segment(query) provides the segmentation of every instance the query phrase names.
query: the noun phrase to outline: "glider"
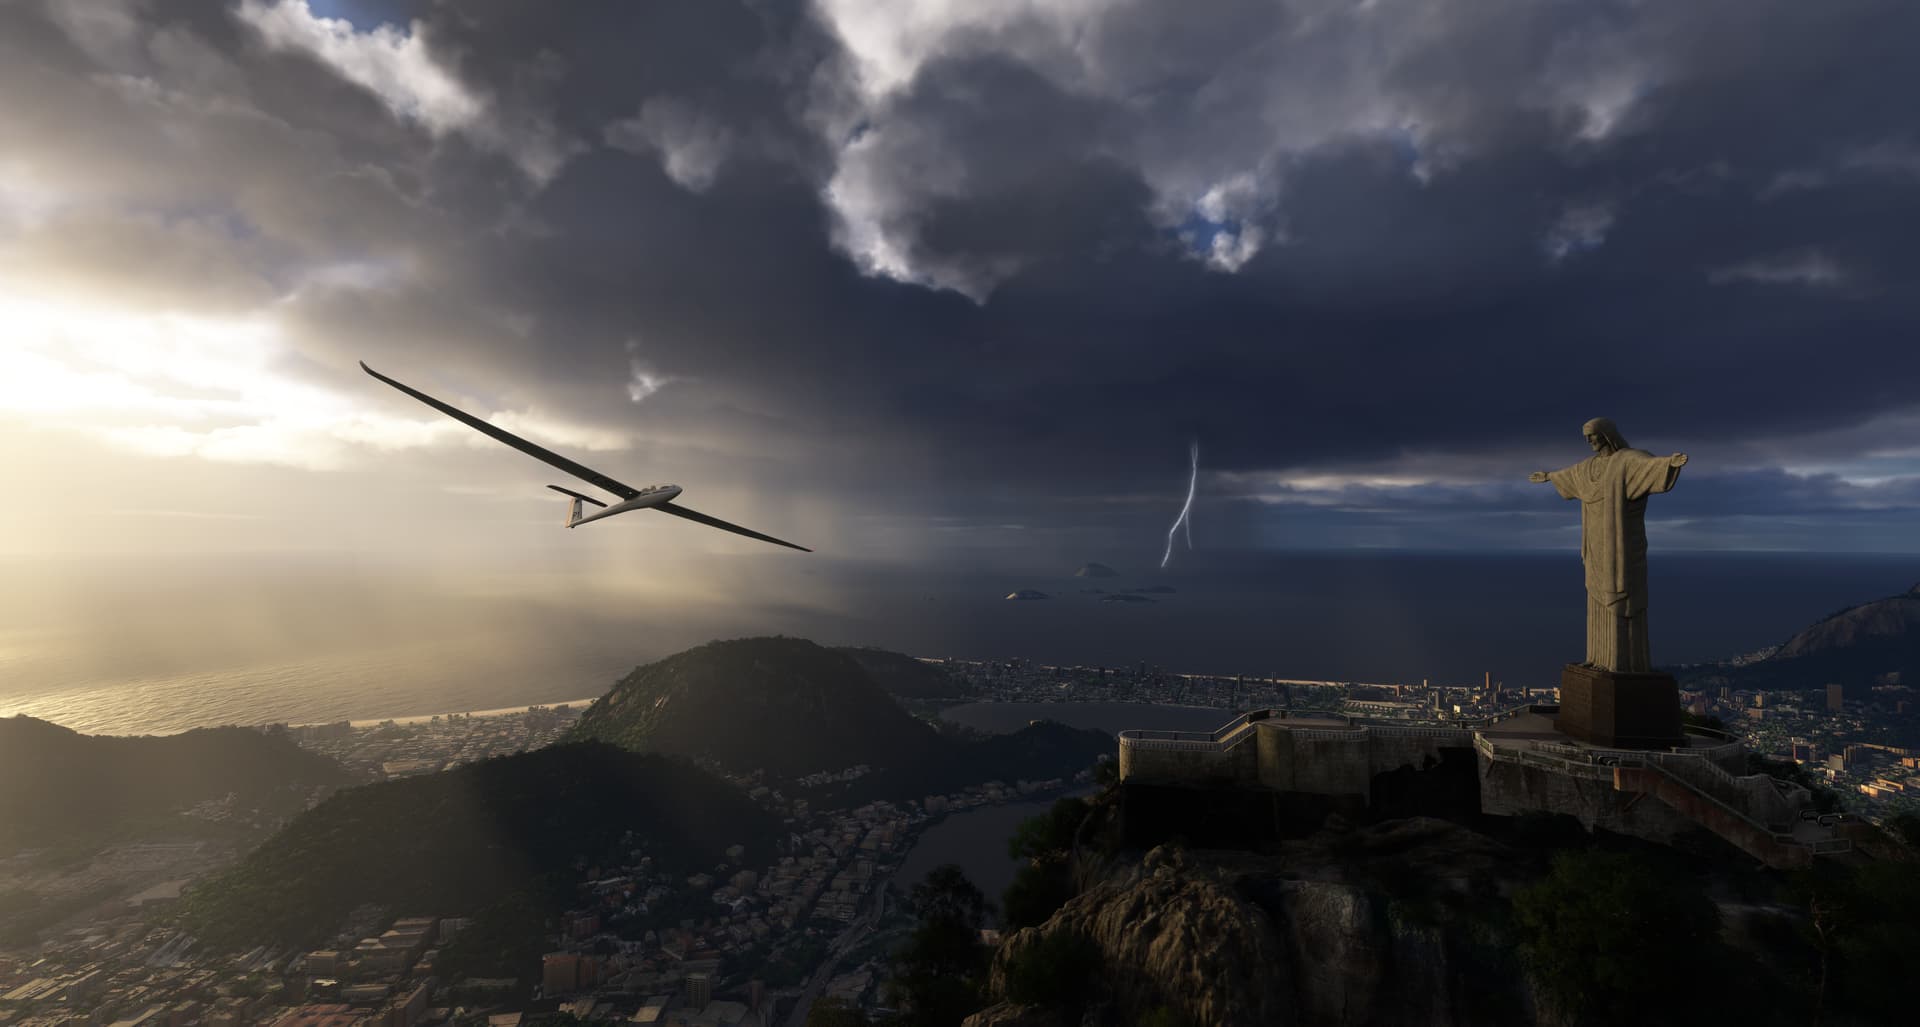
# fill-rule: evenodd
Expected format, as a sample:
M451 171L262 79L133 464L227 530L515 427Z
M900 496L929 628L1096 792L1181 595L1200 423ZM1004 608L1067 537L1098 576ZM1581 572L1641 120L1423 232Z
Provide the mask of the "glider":
M813 550L677 505L672 501L683 492L678 485L660 484L637 489L557 454L382 374L361 361L360 366L369 375L489 436L618 497L621 501L611 505L579 492L556 485L547 486L569 497L568 528L633 510L650 509L751 538L805 552ZM583 517L583 503L602 508Z

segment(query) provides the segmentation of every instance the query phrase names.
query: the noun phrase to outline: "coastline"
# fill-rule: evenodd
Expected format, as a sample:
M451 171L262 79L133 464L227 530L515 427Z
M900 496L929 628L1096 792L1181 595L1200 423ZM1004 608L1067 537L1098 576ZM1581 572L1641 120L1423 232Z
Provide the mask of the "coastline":
M536 708L585 707L596 701L599 696L584 698L475 711L449 711L437 713L367 719L350 719L346 721L354 728L378 727L386 724L409 725L429 723L435 720L450 717L475 717L480 718L522 715ZM288 727L307 727L318 726L322 723L339 723L331 722L289 724Z

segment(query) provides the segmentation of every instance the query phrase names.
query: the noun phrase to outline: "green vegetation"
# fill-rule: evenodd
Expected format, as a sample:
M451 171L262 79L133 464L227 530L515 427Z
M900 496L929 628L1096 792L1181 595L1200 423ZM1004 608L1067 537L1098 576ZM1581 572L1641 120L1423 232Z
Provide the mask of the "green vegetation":
M1714 716L1699 715L1683 709L1681 713L1683 726L1707 729L1715 731L1726 731L1725 725L1721 718Z
M126 833L132 825L196 827L176 814L195 803L234 794L241 807L288 813L301 809L314 786L351 784L355 777L333 760L304 750L285 737L245 728L202 729L165 737L88 736L30 717L0 718L0 853L23 847L60 846L91 854L92 845Z
M969 743L946 735L904 711L862 665L876 650L836 651L802 639L776 637L714 642L636 669L587 710L568 738L603 740L631 750L685 754L713 760L734 774L764 770L781 779L866 764L875 771L853 781L824 786L819 801L855 805L876 799L900 800L947 792L991 780L1045 779L1068 776L1092 765L1098 755L1113 751L1110 735L1047 723Z
M1838 1012L1874 1022L1911 1022L1915 1010L1910 976L1913 952L1920 951L1920 873L1912 863L1887 862L1849 870L1821 864L1797 876L1793 889L1805 914L1800 937L1814 957L1802 964L1814 968L1808 983L1817 1013Z
M901 1021L903 1027L952 1027L984 1005L984 985L990 954L978 935L989 909L988 901L955 864L938 866L912 891L912 903L920 922L895 957L891 989L911 1010Z
M854 658L802 639L775 637L713 642L635 669L585 712L568 736L572 740L600 739L633 750L698 755L737 773L763 769L782 778L838 770L862 763L877 767L911 764L940 743L931 728L902 711Z
M515 892L478 909L471 924L447 941L436 960L436 972L450 981L465 978L525 978L536 971L548 946L545 939L551 932L551 911L544 897L522 892Z
M1075 797L1058 799L1046 814L1023 821L1008 842L1009 859L1034 861L1068 854L1072 850L1076 833L1092 809L1085 800Z
M600 744L574 744L479 762L446 773L386 782L341 792L303 815L234 867L187 893L176 916L204 942L220 948L258 944L311 945L324 939L357 905L372 904L408 914L457 915L494 911L472 941L452 954L454 964L471 970L515 964L510 939L531 921L530 910L549 915L572 901L583 866L615 864L642 847L664 872L712 868L731 844L746 844L756 861L768 853L778 828L773 820L734 788L694 768L662 757L638 755Z
M1137 1027L1194 1027L1193 1022L1171 1006L1160 1005L1147 1010L1135 1023Z
M805 1027L866 1027L871 1022L860 1009L836 998L826 998L814 1003L809 1009Z
M1720 913L1695 882L1675 872L1670 864L1634 854L1588 851L1558 853L1546 878L1516 892L1513 903L1521 957L1553 1007L1572 1022L1581 1024L1666 1023L1712 1016L1710 1008L1685 1009L1688 995L1706 1004L1708 998L1696 984L1704 960L1719 949Z
M1920 856L1920 814L1903 812L1887 818L1882 825L1885 831L1917 856Z
M1084 1015L1086 1006L1098 993L1098 975L1103 958L1096 943L1082 934L1059 931L1046 935L1008 961L1006 968L1006 998L1013 1003L1054 1009L1064 1024L1078 1024Z
M1754 753L1749 753L1747 759L1747 773L1762 773L1807 789L1812 795L1815 808L1821 812L1833 812L1842 808L1841 798L1836 792L1812 776L1801 763L1794 761L1775 761Z
M1008 842L1009 858L1027 861L1002 896L1003 928L1010 930L1042 924L1075 894L1071 871L1071 859L1076 833L1091 811L1089 804L1080 798L1064 798L1055 802L1048 813L1022 822Z
M845 654L857 663L888 693L901 699L941 699L969 695L973 689L938 666L923 662L908 655L883 649L863 647L839 647L835 651Z

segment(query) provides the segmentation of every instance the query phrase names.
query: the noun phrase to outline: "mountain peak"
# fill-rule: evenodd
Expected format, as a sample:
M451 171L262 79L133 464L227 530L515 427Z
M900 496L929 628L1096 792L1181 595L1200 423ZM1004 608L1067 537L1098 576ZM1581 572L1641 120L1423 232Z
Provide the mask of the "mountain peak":
M863 763L876 767L906 764L940 741L933 729L900 709L866 669L851 656L798 637L761 637L712 642L634 669L584 713L570 737L609 741L631 749L708 757L733 771L769 770L783 777L838 770Z

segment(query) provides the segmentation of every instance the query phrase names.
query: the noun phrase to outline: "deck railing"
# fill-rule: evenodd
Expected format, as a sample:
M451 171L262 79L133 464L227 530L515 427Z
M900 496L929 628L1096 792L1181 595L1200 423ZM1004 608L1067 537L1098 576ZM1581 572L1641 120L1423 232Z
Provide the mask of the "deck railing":
M1266 720L1305 719L1336 719L1351 722L1352 718L1338 714L1303 710L1299 715L1287 710L1261 709L1242 714L1212 732L1198 732L1133 729L1121 731L1118 735L1121 744L1132 748L1159 751L1226 751L1250 736L1254 725Z

